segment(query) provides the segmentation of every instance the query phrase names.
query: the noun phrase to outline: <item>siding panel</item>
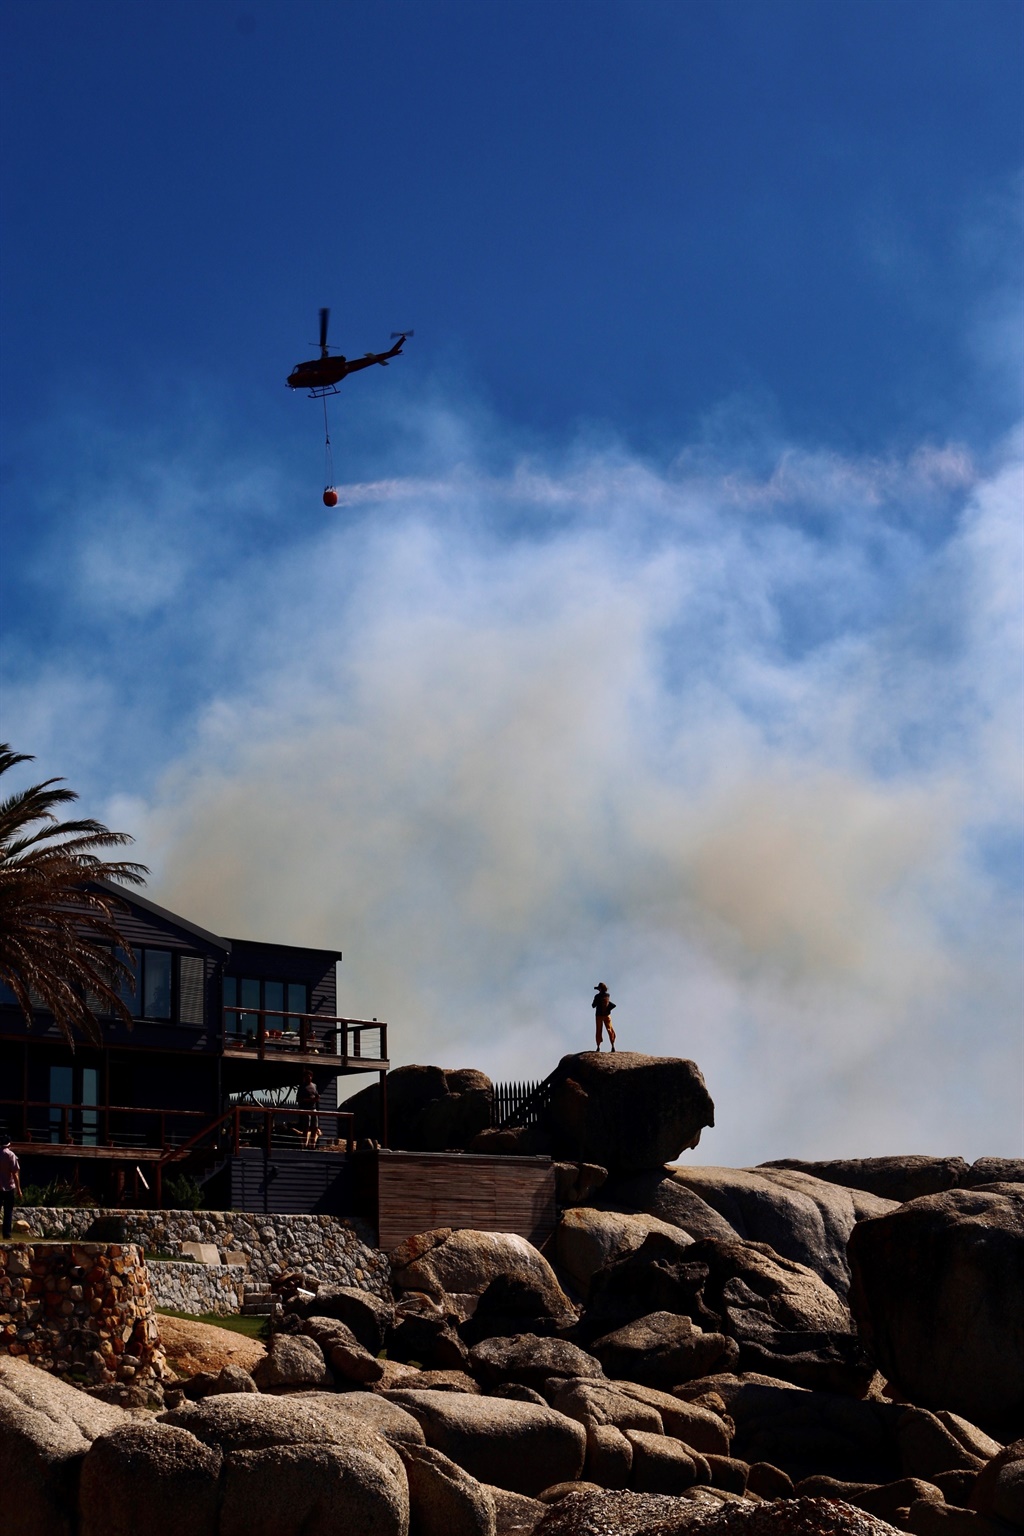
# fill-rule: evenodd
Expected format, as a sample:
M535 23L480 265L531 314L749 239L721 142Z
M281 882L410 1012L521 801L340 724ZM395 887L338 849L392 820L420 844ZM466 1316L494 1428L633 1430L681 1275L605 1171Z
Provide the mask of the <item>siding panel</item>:
M283 1214L326 1214L340 1216L351 1214L351 1172L346 1155L294 1150L274 1150L268 1157L259 1149L246 1149L231 1159L231 1208L248 1212Z

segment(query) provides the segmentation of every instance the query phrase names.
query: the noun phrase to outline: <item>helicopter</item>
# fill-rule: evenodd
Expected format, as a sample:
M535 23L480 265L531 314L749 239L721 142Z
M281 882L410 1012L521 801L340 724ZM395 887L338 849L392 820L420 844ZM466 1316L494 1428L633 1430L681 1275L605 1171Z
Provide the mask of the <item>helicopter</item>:
M391 333L391 339L395 344L387 351L380 353L367 353L361 359L349 360L341 354L331 357L327 342L330 309L321 308L319 312L320 320L320 357L296 365L286 380L288 388L307 388L310 398L322 399L324 416L326 484L322 496L325 507L338 506L339 494L333 483L333 459L327 411L327 396L339 393L337 386L347 375L373 365L387 366L391 358L400 354L406 340L414 334L411 329Z
M405 341L414 334L412 330L390 333L395 345L383 353L368 352L362 358L349 360L343 355L331 356L327 343L329 308L321 308L319 312L320 320L320 357L296 365L286 380L288 388L307 388L311 398L319 398L338 392L337 384L350 374L373 365L387 366L391 358L401 354Z

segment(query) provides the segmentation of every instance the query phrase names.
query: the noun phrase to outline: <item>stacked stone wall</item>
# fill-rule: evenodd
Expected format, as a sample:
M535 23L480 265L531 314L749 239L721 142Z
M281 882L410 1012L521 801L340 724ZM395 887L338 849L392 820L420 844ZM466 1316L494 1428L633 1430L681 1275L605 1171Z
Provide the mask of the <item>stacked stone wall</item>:
M91 1385L150 1381L167 1375L147 1269L140 1248L133 1244L5 1242L0 1243L0 1353L19 1357L47 1371Z
M28 1223L33 1235L79 1241L98 1218L119 1218L125 1222L124 1241L139 1244L150 1259L178 1260L186 1242L216 1246L221 1265L168 1265L166 1283L158 1278L160 1263L153 1264L157 1304L184 1311L236 1312L241 1302L228 1304L228 1295L237 1294L246 1281L266 1285L284 1273L296 1272L324 1283L356 1286L390 1300L390 1267L384 1253L364 1242L350 1223L328 1215L264 1215L226 1211L121 1210L66 1207L19 1207L17 1215ZM188 1284L204 1304L186 1306L168 1297L183 1295ZM205 1280L183 1272L208 1270Z
M209 1265L195 1262L159 1261L148 1259L147 1264L155 1306L194 1315L236 1315L242 1310L248 1273L244 1266Z

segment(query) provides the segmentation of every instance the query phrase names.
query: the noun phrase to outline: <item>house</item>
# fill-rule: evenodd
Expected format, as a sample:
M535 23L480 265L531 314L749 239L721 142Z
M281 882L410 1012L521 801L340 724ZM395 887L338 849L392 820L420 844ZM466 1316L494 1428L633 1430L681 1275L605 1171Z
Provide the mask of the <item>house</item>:
M337 1112L337 1079L351 1074L377 1072L382 1085L380 1141L386 1144L387 1024L339 1017L335 984L340 951L222 938L122 887L113 887L127 909L118 922L135 955L136 990L124 997L135 1017L132 1026L112 1016L105 1019L101 1047L78 1039L72 1051L49 1013L39 1010L30 1029L10 990L0 987L0 1111L22 1164L23 1182L44 1186L56 1181L87 1188L102 1205L166 1204L164 1182L184 1174L201 1184L206 1205L248 1210L337 1211L350 1205L350 1117ZM320 1091L319 1134L295 1107L295 1091L308 1068Z
M131 1027L115 1016L103 1017L103 1044L77 1040L72 1051L49 1012L39 1009L30 1029L11 992L0 985L0 1113L22 1165L22 1185L70 1184L107 1208L180 1205L182 1176L197 1183L205 1209L360 1217L388 1248L416 1232L450 1225L517 1232L540 1245L550 1237L555 1224L555 1183L551 1158L387 1151L388 1024L347 1018L337 1012L336 972L340 951L220 937L126 888L114 887L126 910L117 921L134 954L135 992L124 997L134 1016ZM376 1145L356 1149L352 1137L354 1115L338 1109L338 1080L366 1072L378 1074L381 1087ZM311 1071L320 1093L317 1136L294 1097L306 1070Z

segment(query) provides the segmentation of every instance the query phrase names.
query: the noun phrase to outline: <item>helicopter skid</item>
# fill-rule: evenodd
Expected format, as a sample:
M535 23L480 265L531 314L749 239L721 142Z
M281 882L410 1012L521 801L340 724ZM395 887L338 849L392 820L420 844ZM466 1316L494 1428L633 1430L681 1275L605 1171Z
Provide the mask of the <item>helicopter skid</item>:
M324 398L331 395L335 395L340 393L336 385L314 387L309 390L308 397L313 399Z

